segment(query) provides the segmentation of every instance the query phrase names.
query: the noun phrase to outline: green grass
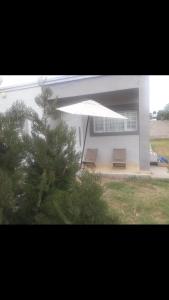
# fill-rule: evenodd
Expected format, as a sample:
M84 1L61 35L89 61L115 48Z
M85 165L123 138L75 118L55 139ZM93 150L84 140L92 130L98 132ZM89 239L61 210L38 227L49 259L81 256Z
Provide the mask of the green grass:
M169 224L169 180L165 179L142 179L132 178L127 180L115 181L105 180L104 184L104 197L113 213L115 212L119 215L121 224ZM169 139L153 139L151 141L152 149L160 155L169 158Z
M163 156L167 157L169 160L169 139L155 139L151 140L151 143L153 151L154 151L160 155Z
M103 185L104 187L104 197L113 213L115 212L119 215L121 224L169 224L169 180L143 179L127 179L129 180L117 181L105 181Z

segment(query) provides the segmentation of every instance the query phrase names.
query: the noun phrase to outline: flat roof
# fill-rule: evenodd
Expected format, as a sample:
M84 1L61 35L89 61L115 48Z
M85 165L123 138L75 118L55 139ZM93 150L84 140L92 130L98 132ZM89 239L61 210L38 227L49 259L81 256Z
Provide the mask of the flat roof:
M56 77L51 79L49 78L46 79L46 81L44 81L44 85L50 85L64 83L78 80L82 80L92 78L102 76L100 75L56 75ZM40 86L40 82L38 81L36 82L35 82L24 84L20 84L3 87L0 87L0 92L4 92L18 90L26 89Z

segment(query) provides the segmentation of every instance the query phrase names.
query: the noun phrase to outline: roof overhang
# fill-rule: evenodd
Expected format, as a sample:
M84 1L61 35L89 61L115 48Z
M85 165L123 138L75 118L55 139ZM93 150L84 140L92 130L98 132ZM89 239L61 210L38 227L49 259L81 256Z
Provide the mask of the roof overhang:
M103 76L101 75L59 75L55 77L57 78L47 79L43 83L43 85L50 86L55 84L59 84L66 83L74 81L88 79ZM5 92L19 90L32 88L36 87L40 87L41 85L40 86L39 82L34 82L32 83L19 85L7 86L3 88L4 87L0 87L0 92Z

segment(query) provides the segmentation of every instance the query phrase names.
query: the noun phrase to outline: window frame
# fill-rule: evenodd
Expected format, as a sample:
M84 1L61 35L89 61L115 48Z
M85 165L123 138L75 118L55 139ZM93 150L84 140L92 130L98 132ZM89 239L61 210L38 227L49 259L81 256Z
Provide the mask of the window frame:
M121 134L132 133L130 134L137 132L139 129L139 124L138 111L136 110L125 110L123 111L117 111L117 113L124 115L128 113L135 113L136 121L136 125L135 129L131 130L133 129L128 128L127 120L124 120L124 130L118 131L106 131L105 124L106 124L105 119L107 118L103 118L104 122L103 123L103 130L97 130L96 132L96 119L97 118L93 117L93 134L96 135L107 135L119 134L117 133Z

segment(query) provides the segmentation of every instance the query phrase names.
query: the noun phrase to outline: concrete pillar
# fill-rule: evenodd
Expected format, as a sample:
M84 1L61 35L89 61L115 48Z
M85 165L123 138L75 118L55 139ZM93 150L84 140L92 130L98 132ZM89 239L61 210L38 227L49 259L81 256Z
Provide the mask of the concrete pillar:
M140 76L139 93L139 126L140 130L139 143L139 150L140 166L140 170L143 170L148 171L150 167L150 163L149 144L149 77L147 76Z

